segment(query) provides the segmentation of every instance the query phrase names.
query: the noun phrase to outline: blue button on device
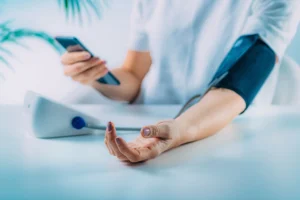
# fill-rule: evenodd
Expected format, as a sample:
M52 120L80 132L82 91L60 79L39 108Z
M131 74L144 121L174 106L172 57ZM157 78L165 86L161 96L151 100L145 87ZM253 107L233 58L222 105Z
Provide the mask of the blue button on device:
M85 127L86 125L86 123L82 117L77 116L73 118L71 123L73 128L80 130L81 129Z

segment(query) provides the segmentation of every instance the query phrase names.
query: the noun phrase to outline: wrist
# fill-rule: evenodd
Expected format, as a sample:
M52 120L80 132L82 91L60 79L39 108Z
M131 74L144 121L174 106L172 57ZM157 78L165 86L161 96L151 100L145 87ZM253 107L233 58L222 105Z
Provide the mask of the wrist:
M194 126L190 124L190 121L184 119L179 117L175 119L179 132L178 130L180 137L179 135L180 140L178 141L179 145L182 145L187 143L192 142L196 140L197 133L198 131L197 126Z
M178 146L185 144L187 140L186 127L184 123L182 122L184 121L182 121L177 118L175 119L174 120L174 132L176 132L175 146L177 147Z

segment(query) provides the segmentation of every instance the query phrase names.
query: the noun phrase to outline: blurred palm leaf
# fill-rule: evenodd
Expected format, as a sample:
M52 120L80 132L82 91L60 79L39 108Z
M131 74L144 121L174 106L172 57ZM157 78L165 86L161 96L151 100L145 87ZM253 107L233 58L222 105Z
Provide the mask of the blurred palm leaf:
M71 18L75 20L79 20L80 23L82 23L82 17L84 13L88 18L90 21L91 17L91 13L97 14L96 15L99 20L104 9L104 8L109 6L109 4L108 0L58 0L59 5L63 8L66 16L66 20Z
M6 21L0 24L0 63L2 62L6 66L13 70L13 69L8 60L7 61L7 56L14 57L14 53L9 50L2 45L5 43L12 43L23 47L28 49L28 47L20 42L20 39L29 37L36 38L40 39L46 42L51 46L58 52L62 52L62 49L51 36L44 32L40 31L36 31L24 28L12 29L10 26L11 21ZM108 0L65 0L58 0L58 3L61 8L63 8L66 15L67 20L71 18L74 20L78 20L82 25L83 17L82 19L83 14L87 16L90 22L91 17L91 13L96 14L97 18L100 19L102 12L104 8L109 6ZM4 78L0 71L0 78L5 79Z
M31 30L29 29L11 29L10 25L10 21L8 21L1 24L0 25L0 62L4 63L9 68L13 69L8 61L7 62L6 56L13 57L14 57L14 54L9 50L2 45L5 43L12 43L21 46L25 48L29 48L28 47L20 42L20 39L29 37L41 39L45 41L52 46L55 50L60 52L61 51L61 47L57 44L53 38L46 33L44 32Z

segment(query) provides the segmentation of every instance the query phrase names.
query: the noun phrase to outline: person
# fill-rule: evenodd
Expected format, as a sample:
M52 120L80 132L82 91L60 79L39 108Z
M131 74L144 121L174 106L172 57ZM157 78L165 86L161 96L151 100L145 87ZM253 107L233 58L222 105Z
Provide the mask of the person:
M61 59L64 66L64 73L76 81L91 86L110 99L138 104L183 104L195 94L203 94L207 86L237 39L244 35L258 34L261 42L265 45L265 52L256 51L255 58L248 56L247 62L241 63L242 67L250 63L251 70L264 70L266 67L264 63L259 61L259 55L274 55L279 63L288 45L295 34L299 20L300 1L270 0L193 0L186 1L175 0L134 0L131 22L131 31L127 55L122 66L111 71L122 83L118 86L101 84L95 81L109 72L105 61L91 55L87 52L79 52L65 53ZM267 83L275 83L277 67L272 66L262 79L258 80L247 72L232 76L221 86L212 88L204 95L202 99L176 118L162 121L142 128L141 133L134 141L128 142L118 136L114 124L109 121L105 137L105 143L110 154L123 161L136 162L144 161L153 158L170 149L175 148L183 144L203 139L218 132L246 109L262 86L270 73ZM243 94L232 88L243 84L254 85L259 85L253 93L251 99L247 99L248 88L244 90ZM272 91L272 86L263 99L266 104L271 103ZM233 82L231 87L223 87L235 77L244 82L242 84Z

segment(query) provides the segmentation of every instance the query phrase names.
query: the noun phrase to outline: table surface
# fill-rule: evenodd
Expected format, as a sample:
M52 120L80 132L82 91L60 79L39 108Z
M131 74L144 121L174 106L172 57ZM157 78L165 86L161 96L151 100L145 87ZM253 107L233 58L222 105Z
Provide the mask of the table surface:
M204 140L185 145L165 153L155 159L143 163L132 165L120 162L115 158L109 155L103 142L103 133L82 136L53 139L38 139L26 133L21 106L0 106L0 199L89 199L234 199L300 199L300 107L273 107L252 109L247 114L240 117L217 134ZM117 125L145 125L162 119L171 118L179 110L179 106L126 106L82 105L75 108L94 116L105 122L112 119ZM121 133L126 140L136 137L137 133Z

